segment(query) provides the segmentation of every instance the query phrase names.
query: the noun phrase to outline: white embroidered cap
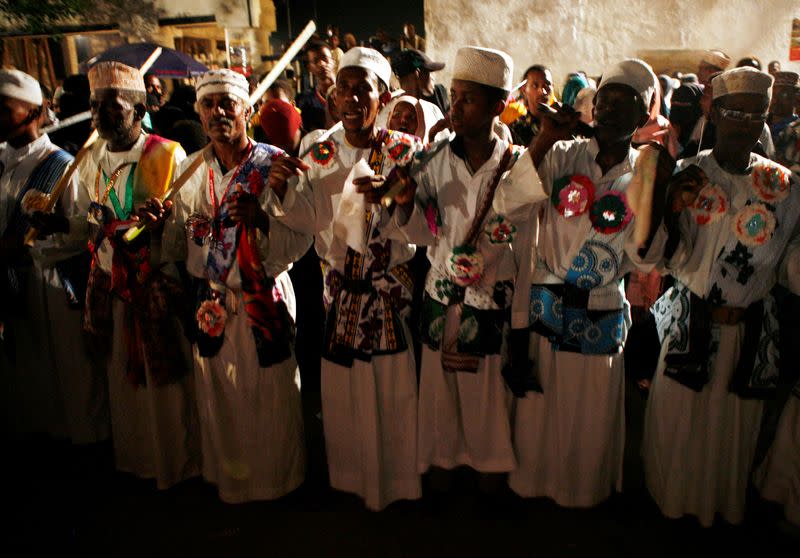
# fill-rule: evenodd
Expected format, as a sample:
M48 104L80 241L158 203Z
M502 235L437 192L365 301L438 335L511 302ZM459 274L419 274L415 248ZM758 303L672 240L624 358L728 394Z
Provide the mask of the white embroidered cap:
M103 61L95 64L89 69L88 76L91 91L109 88L136 91L144 93L146 92L144 81L141 72L136 68L118 62L110 61Z
M37 80L31 76L19 70L0 70L0 95L30 103L37 106L41 106L43 102L43 98L40 86Z
M512 90L513 60L507 53L499 50L475 46L460 47L457 52L454 64L452 79L470 81L508 91Z
M641 60L632 58L626 59L609 67L603 72L600 84L598 90L607 85L614 84L621 84L629 86L636 91L644 104L645 111L649 110L650 104L658 82L658 80L648 63Z
M204 96L212 94L223 93L229 94L239 98L249 104L249 83L244 75L230 69L225 68L206 72L199 77L196 84L196 92L198 101Z
M731 59L723 52L719 50L708 50L703 54L702 61L721 70L725 70L731 63Z
M773 76L750 67L739 67L724 72L713 78L711 84L713 92L713 100L726 95L737 93L750 93L762 95L770 100L773 81Z
M388 88L390 83L392 71L389 61L380 53L374 49L363 47L352 47L343 55L339 63L339 71L346 67L359 67L374 72L376 75Z

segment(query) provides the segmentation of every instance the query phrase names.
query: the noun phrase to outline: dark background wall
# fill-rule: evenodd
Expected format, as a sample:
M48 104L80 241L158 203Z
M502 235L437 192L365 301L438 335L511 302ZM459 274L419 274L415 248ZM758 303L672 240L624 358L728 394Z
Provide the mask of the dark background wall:
M326 25L330 24L338 26L341 36L349 31L354 34L359 42L365 41L379 29L383 29L392 36L399 37L402 33L403 24L408 21L414 25L419 35L425 36L424 27L424 0L396 0L390 1L368 0L275 0L277 29L270 39L277 52L281 44L288 40L288 24L287 11L290 16L292 33L296 35L310 19L315 19L320 34L324 33Z

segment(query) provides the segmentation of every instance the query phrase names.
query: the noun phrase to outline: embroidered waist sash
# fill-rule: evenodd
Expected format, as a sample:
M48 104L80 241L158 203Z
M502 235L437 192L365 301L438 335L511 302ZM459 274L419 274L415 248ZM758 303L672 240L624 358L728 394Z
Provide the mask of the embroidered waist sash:
M513 281L497 281L490 293L483 290L476 292L477 286L462 287L453 283L445 272L434 266L428 272L420 320L421 340L433 350L441 350L444 337L448 308L454 305L460 309L457 318L455 337L456 353L480 357L500 353L504 334L510 321L510 308L513 292Z
M549 339L555 350L588 354L615 354L621 351L630 325L630 311L628 303L624 301L622 309L602 310L588 310L588 302L591 291L582 289L569 283L532 285L530 295L530 329Z
M324 337L323 357L342 366L352 366L354 359L369 361L373 355L392 354L405 351L408 347L404 327L410 314L413 288L412 278L408 265L404 263L368 279L347 277L322 261L327 318Z
M668 344L665 360L665 375L696 391L701 391L710 379L710 363L714 360L719 344L720 327L715 325L712 319L713 305L691 292L687 286L677 282L656 302L651 311L655 317L660 339ZM778 324L774 297L769 295L763 299L748 306L743 315L744 334L741 345L740 357L728 387L729 391L743 398L765 398L771 396L777 386L778 374Z
M405 351L408 346L404 329L409 316L413 289L413 281L407 262L389 269L393 242L380 236L381 208L368 207L364 213L367 239L366 253L361 253L348 246L346 253L343 272L337 271L325 261L321 262L323 275L326 316L323 350L323 357L342 366L351 367L355 358L369 362L373 355L392 354ZM367 160L371 170L377 174L382 172L385 157L384 144L392 135L383 128L376 136ZM396 170L392 169L387 180L391 180Z
M128 380L134 386L148 385L148 375L156 386L173 383L189 373L188 363L179 349L180 329L176 327L175 317L186 318L188 306L180 283L156 271L152 275L134 304L126 302L122 320L124 341L127 354L125 373ZM112 310L114 297L111 277L93 262L88 281L84 317L84 328L89 334L97 351L109 354L112 348L114 323Z

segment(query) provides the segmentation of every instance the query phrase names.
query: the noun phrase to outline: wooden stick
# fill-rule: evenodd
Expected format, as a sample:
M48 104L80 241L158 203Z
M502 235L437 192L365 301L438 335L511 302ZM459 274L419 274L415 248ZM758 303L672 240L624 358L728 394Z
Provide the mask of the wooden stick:
M87 120L91 118L91 110L85 111L60 120L56 123L40 130L41 133L50 133L60 129L65 128L80 122Z
M56 204L62 195L81 162L85 157L92 146L99 136L96 128L91 134L77 154L70 166L51 192L44 212L52 212ZM159 46L151 54L145 62L140 68L140 71L143 75L151 67L161 54L163 49ZM30 227L24 238L24 244L31 248L34 244L39 232L34 227Z
M316 25L314 21L310 20L301 33L289 47L281 58L277 62L270 72L265 77L256 87L254 91L250 96L250 104L257 102L266 91L292 61L296 54L300 51L316 30Z
M313 34L316 29L316 24L311 20L269 73L257 86L249 98L249 102L252 106L275 81ZM160 199L162 203L175 194L189 179L197 170L204 159L206 154L212 148L210 143L203 149L207 149L175 180L173 184ZM137 238L146 227L144 223L127 230L123 236L125 242L130 242Z
M209 143L204 147L196 158L180 175L167 190L161 198L162 203L178 192L188 181L202 164L211 150L211 144ZM127 242L131 242L137 238L146 228L146 224L142 223L134 227L129 228L123 235L123 239Z

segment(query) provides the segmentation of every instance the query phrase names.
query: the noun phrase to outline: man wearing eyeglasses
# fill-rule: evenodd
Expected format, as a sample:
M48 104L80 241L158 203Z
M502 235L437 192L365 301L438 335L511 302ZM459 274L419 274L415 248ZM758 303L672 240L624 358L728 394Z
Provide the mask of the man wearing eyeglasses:
M744 517L745 495L761 423L763 399L775 392L778 376L778 361L776 305L770 291L778 280L796 295L800 290L797 271L800 267L800 190L789 170L753 152L766 122L773 80L770 75L746 66L722 73L713 79L713 99L710 118L717 128L715 146L679 163L671 186L683 192L673 200L672 209L666 220L670 234L664 267L675 279L675 285L653 306L663 349L646 411L643 455L648 489L665 516L676 518L686 514L696 516L703 526L711 526L717 512L727 523L740 523Z
M311 236L289 230L268 215L269 199L265 181L273 161L284 153L278 147L253 141L245 134L252 109L246 77L227 68L204 73L197 83L197 110L211 146L187 159L179 171L184 172L200 157L204 160L176 196L173 217L164 233L164 259L171 262L184 261L195 286L193 300L195 383L200 423L204 478L218 487L220 498L227 503L276 499L297 488L303 482L305 465L299 374L293 348L295 308L293 289L286 270L311 246Z

